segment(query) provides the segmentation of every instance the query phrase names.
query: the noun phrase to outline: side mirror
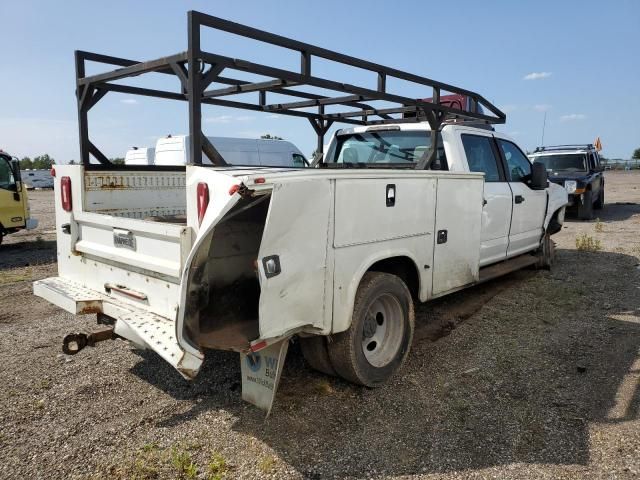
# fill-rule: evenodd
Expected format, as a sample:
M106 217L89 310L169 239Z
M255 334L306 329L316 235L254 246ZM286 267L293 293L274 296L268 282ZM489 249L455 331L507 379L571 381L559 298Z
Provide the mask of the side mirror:
M542 190L548 188L548 173L544 164L540 163L532 163L532 172L531 176L530 187L534 190Z

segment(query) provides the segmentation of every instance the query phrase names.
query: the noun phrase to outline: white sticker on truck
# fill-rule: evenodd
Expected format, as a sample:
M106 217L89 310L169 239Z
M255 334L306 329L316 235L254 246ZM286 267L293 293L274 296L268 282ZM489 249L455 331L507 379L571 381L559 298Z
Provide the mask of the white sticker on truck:
M287 338L262 349L258 352L247 354L241 353L242 399L253 404L259 408L266 411L268 416L271 410L280 378L286 354L288 349L289 339Z

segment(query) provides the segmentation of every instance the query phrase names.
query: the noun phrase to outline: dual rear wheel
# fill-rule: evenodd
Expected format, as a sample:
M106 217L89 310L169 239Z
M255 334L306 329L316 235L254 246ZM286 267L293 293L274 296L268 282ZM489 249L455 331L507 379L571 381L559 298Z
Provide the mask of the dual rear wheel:
M339 376L353 383L373 387L381 385L397 371L406 358L410 349L413 337L415 317L413 302L407 285L397 276L381 272L366 272L356 294L351 325L346 331L327 337L318 336L300 339L303 355L312 368L327 374Z

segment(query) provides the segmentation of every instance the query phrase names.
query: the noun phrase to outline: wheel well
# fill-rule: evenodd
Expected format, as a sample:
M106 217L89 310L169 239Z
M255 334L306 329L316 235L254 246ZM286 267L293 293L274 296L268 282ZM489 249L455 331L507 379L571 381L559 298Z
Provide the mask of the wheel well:
M395 275L402 279L407 286L414 300L418 300L420 283L418 269L414 262L411 258L404 256L399 256L380 260L370 266L367 271L374 271L388 273Z

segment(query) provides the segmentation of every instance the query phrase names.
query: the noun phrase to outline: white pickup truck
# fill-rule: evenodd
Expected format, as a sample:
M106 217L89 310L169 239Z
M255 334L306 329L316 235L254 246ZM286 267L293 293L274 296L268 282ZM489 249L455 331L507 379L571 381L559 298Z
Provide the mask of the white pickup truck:
M545 170L535 167L511 139L488 126L459 121L459 117L486 118L478 112L457 112L454 119L441 118L437 135L428 122L417 117L387 117L381 112L384 122L371 123L369 117L359 125L336 131L316 168L255 168L226 165L200 166L193 158L186 167L144 168L88 164L55 166L55 197L58 262L58 276L34 282L34 293L74 314L95 314L107 329L89 335L72 334L65 341L65 352L74 353L105 338L121 337L141 348L152 349L188 379L196 377L208 349L232 350L242 353L243 397L269 411L290 337L298 336L305 357L314 368L366 386L380 385L400 367L410 350L414 327L414 301L425 302L525 266L550 267L554 255L550 236L561 228L568 193L560 186L547 182ZM451 108L417 102L417 107L451 113ZM428 169L416 169L429 156ZM88 150L100 159L92 143ZM326 126L317 118L319 130Z

